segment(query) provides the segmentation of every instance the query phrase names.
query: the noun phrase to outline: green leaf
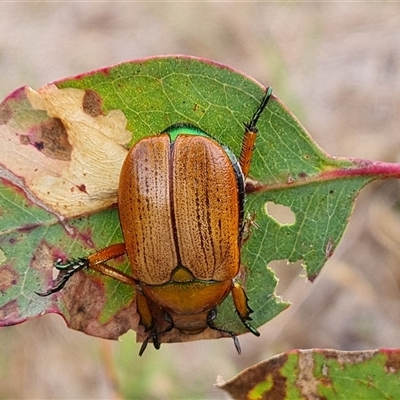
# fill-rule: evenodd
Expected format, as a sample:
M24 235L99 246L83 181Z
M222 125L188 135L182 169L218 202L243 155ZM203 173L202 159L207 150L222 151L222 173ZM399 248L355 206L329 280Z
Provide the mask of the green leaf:
M256 400L265 398L299 400L304 398L343 399L397 399L400 391L400 352L396 350L382 350L350 352L329 350L313 350L297 350L275 356L244 371L228 382L219 384L219 387L226 391L235 399L247 399Z
M0 189L0 325L11 325L48 312L61 313L70 327L101 337L115 338L129 329L137 329L139 319L135 313L134 292L132 288L93 272L78 272L61 292L46 298L39 298L33 291L45 292L52 284L52 266L56 260L84 257L122 239L116 206L119 172L128 148L144 137L159 134L172 124L184 122L194 124L230 148L238 157L244 132L244 123L249 122L264 94L265 88L246 76L227 67L196 58L178 56L153 58L125 63L47 85L36 92L26 86L11 94L0 106L0 176L3 180ZM257 327L272 319L288 306L275 293L277 281L268 264L274 260L302 261L310 280L315 278L340 241L359 190L375 178L400 177L400 166L359 160L332 158L320 150L295 118L276 97L272 97L257 126L259 130L249 179L246 183L246 214L255 215L250 237L242 249L242 269L238 277L246 289L252 313L252 324ZM230 295L218 308L217 326L238 333L246 332L235 311ZM283 223L265 207L272 203L287 207L293 216L293 222ZM173 333L161 336L163 341L193 340L215 336L220 333L206 331L201 334L181 337ZM130 273L127 259L115 260L114 266Z

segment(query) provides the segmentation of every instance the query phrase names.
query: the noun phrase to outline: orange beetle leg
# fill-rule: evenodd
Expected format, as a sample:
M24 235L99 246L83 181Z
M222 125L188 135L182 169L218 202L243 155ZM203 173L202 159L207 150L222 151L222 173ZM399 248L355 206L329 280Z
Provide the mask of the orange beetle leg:
M140 325L144 326L146 332L152 329L154 324L153 323L153 317L147 300L145 296L139 291L138 290L136 299L137 309L138 314L139 312L140 318Z
M89 267L93 267L96 264L103 263L109 260L114 259L126 253L125 243L118 243L109 246L87 257L89 261Z
M250 169L251 160L255 146L254 146L257 135L257 131L251 131L247 128L246 124L246 131L243 139L241 151L239 161L242 172L245 178L247 177ZM254 127L255 130L257 129Z
M140 318L140 325L144 325L145 331L151 331L148 335L143 342L139 352L139 356L142 356L145 350L150 339L152 339L154 347L158 350L160 347L159 339L158 341L159 336L173 329L174 325L173 320L167 312L164 313L164 317L166 321L170 324L165 330L161 331L157 331L152 313L146 297L138 290L136 298L137 310L139 314Z
M47 296L53 293L55 293L61 290L72 276L78 271L89 268L128 284L134 284L135 282L133 278L116 269L104 264L104 262L122 255L126 252L124 243L112 245L86 258L80 258L62 263L62 259L56 260L55 268L61 271L58 281L52 288L43 293L35 292L41 296Z
M89 268L104 275L115 279L126 284L131 285L135 285L136 281L130 276L119 270L107 265L107 264L102 263L98 263L93 265L89 264L88 267Z
M252 311L248 304L248 299L246 294L244 290L239 283L235 282L232 288L232 294L236 310L242 322L247 329L256 336L260 336L260 333L246 321L251 320L250 314Z
M87 258L88 262L88 268L96 271L104 275L115 279L129 285L134 285L136 282L132 277L126 274L119 270L105 264L105 262L118 257L126 253L125 243L117 243L119 244L114 244L103 249L98 252L88 256Z
M250 122L245 124L245 128L246 128L242 144L242 147L240 155L239 162L244 178L246 179L250 170L250 166L255 146L254 146L258 130L256 126L259 118L267 105L270 98L272 94L272 88L268 87L263 99L261 103L258 107Z

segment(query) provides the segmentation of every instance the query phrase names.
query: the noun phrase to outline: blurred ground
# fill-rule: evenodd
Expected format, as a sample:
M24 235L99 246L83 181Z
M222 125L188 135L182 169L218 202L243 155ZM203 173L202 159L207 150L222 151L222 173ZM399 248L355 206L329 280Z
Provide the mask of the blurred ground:
M26 83L35 89L48 82L126 60L161 54L188 54L212 59L243 71L264 83L273 86L274 92L299 118L319 145L330 154L396 162L400 162L400 3L225 3L221 2L149 3L35 3L0 3L0 99ZM227 397L212 386L218 374L229 379L242 369L276 353L294 348L320 347L347 350L400 347L399 327L400 243L399 189L398 181L371 184L360 196L348 229L339 247L313 285L298 277L300 266L274 265L280 278L279 293L294 304L288 310L262 328L261 339L246 335L241 337L243 353L239 358L230 339L163 346L160 352L150 350L139 360L133 334L126 335L120 343L111 343L68 330L59 316L47 316L21 325L0 330L0 398L36 399L119 398L122 388L126 398L151 399L177 398L222 399ZM117 371L112 370L117 359Z

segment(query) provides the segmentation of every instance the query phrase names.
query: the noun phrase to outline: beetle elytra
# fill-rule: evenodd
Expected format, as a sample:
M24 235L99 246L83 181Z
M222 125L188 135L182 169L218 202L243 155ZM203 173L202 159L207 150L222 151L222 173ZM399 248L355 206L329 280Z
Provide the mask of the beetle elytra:
M150 340L158 350L160 346L159 336L175 328L186 334L197 334L209 328L231 336L239 353L240 345L235 333L215 326L216 309L231 292L237 313L245 328L259 337L259 332L249 324L251 311L245 291L235 279L239 271L241 246L248 237L249 225L253 222L244 217L245 180L248 176L256 138L258 131L256 125L272 94L271 88L267 88L266 93L249 123L245 124L245 129L239 161L230 150L199 128L185 123L173 125L160 134L143 138L130 149L121 170L118 193L118 208L124 243L116 243L87 257L65 262L57 261L56 268L61 272L56 284L41 296L46 296L61 290L75 272L88 268L135 287L136 304L141 323L149 334L143 342L139 355L143 353ZM131 268L131 275L126 274L105 263L124 254L128 257ZM158 328L156 319L151 310L151 304L155 304L161 309L168 326L163 330Z

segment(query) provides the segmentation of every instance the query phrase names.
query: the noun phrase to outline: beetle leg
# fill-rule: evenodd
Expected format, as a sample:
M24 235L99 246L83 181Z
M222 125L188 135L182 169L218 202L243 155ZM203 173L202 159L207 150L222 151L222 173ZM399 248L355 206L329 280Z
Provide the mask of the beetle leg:
M116 269L104 264L104 262L122 255L126 252L124 243L120 243L118 244L114 244L104 249L85 258L80 258L62 263L62 259L58 259L55 264L55 268L60 271L60 276L58 281L55 286L43 293L35 292L37 295L44 297L57 292L64 288L65 285L72 276L77 272L84 269L89 268L101 273L102 274L131 285L136 283L132 277Z
M159 337L160 336L170 331L174 328L174 325L171 317L167 314L169 318L170 319L167 319L165 314L164 317L167 321L171 323L165 330L158 332L154 327L152 330L148 336L147 336L143 342L139 352L139 356L143 356L142 355L147 347L147 345L150 339L152 339L154 347L158 350L159 348L160 350L160 343L158 339Z
M139 352L139 356L142 356L147 346L150 339L152 339L154 347L158 350L160 347L160 343L158 338L165 333L171 331L174 327L173 319L171 317L167 312L164 312L164 319L170 324L165 330L161 331L157 331L151 311L146 297L138 290L136 299L137 309L140 316L140 325L144 326L145 330L150 332L143 342Z
M146 349L150 338L153 338L153 343L154 347L158 350L160 348L160 344L159 344L157 335L153 336L152 334L149 334L144 340L141 347L139 352L139 356L143 356L142 355Z
M248 299L246 293L242 287L239 283L235 282L231 290L236 310L244 326L252 333L256 336L260 336L260 334L255 328L250 325L247 321L251 320L250 314L252 311L248 304Z
M125 243L118 243L109 246L95 253L90 255L87 257L89 261L90 265L90 267L92 267L97 264L104 263L112 259L114 259L124 254L125 254L126 250Z
M150 339L152 339L154 347L158 350L160 347L159 337L164 334L170 331L174 328L174 324L173 320L170 315L166 312L164 312L164 319L170 324L167 328L162 331L157 331L154 325L150 333L143 342L143 343L139 352L139 356L141 356L146 348L148 343Z
M112 278L129 285L135 285L136 283L135 279L129 275L121 271L106 264L102 263L97 263L99 264L90 265L89 263L89 268L104 275Z
M139 356L141 356L145 350L150 339L154 336L153 343L155 348L159 349L160 345L157 339L157 335L154 335L155 327L154 320L147 300L145 296L138 290L136 298L137 310L140 317L139 324L145 327L145 332L150 331L149 335L145 339L143 342L139 352Z
M110 260L114 259L126 253L125 244L123 243L117 243L119 244L114 244L103 249L98 252L88 256L87 259L89 263L88 266L89 268L98 272L104 275L115 279L129 285L135 285L136 281L130 276L117 269L104 263Z
M45 293L35 291L36 294L42 297L46 297L63 289L68 280L78 271L86 268L90 265L87 258L79 258L62 264L62 260L60 259L57 260L55 265L56 269L60 270L62 275L58 281L55 286L49 289Z
M136 300L137 308L137 312L138 312L140 317L140 321L139 324L143 326L144 326L146 332L153 328L154 324L152 313L146 297L142 294L142 292L138 290L137 293Z
M247 178L250 168L251 161L253 153L255 147L254 146L258 130L256 126L259 118L267 105L270 98L272 94L272 88L268 87L263 99L257 109L249 123L245 123L245 132L243 140L242 145L239 161L242 172L245 179Z
M241 348L240 343L237 337L234 332L220 328L216 327L213 321L214 321L217 315L217 312L215 308L213 308L208 312L206 321L209 328L215 330L220 331L218 332L229 334L232 338L234 342L235 347L239 355L240 353L241 355Z

